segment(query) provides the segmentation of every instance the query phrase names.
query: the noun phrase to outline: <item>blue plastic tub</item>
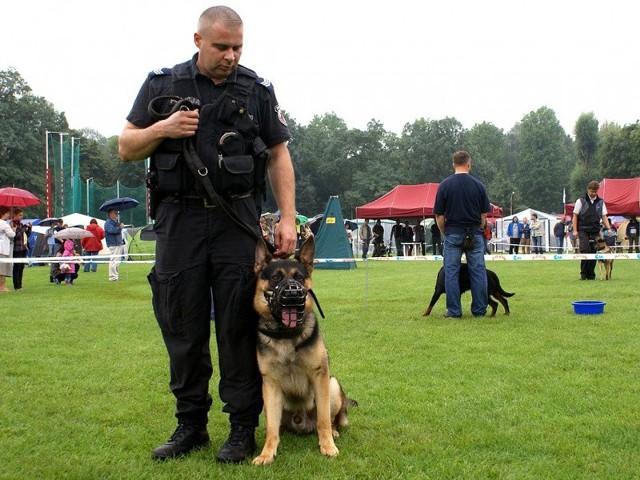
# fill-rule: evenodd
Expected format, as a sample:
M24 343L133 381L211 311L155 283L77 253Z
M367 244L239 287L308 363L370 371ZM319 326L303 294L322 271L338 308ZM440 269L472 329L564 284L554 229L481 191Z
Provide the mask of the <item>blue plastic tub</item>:
M603 314L606 302L597 300L581 300L572 302L574 309L574 313L581 315L596 315Z

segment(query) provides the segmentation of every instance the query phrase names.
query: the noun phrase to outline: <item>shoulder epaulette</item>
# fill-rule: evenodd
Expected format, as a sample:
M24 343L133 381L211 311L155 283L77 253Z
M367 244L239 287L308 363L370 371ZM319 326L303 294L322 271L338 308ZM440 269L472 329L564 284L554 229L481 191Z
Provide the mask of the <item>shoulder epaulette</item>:
M148 76L151 77L166 75L171 75L172 68L159 68L157 69L152 70L154 71L149 72Z

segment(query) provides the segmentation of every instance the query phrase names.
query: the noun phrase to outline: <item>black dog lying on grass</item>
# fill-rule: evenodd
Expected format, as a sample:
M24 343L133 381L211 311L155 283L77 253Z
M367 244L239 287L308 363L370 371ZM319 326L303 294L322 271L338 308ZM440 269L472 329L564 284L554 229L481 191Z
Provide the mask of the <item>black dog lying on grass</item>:
M491 297L495 297L503 306L505 310L505 316L510 314L508 302L505 297L512 297L515 293L510 293L503 290L496 272L486 269L487 275L488 297L488 304L492 307L491 317L495 316L498 305ZM442 267L438 273L433 296L430 303L423 316L428 316L441 295L445 293L445 280L444 267ZM468 268L467 264L463 263L460 268L459 277L460 292L463 293L470 290L470 282Z

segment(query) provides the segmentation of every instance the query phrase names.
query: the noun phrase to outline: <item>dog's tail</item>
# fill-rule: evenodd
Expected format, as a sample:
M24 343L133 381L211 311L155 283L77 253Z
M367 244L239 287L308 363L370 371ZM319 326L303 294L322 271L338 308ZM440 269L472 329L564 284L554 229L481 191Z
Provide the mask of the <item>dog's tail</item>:
M515 295L515 293L506 292L502 287L500 284L499 279L497 282L497 289L503 297L511 297Z

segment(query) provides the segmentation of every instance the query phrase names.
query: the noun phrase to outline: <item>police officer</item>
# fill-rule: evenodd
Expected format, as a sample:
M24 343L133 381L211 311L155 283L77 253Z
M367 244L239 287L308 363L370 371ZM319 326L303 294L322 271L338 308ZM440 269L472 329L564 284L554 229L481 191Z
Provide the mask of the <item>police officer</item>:
M599 182L593 181L588 184L586 193L575 202L572 222L574 237L579 239L579 249L580 253L596 253L596 242L600 234L600 222L602 222L607 229L610 236L613 233L608 219L606 206L603 199L598 196ZM581 260L580 280L594 280L596 276L595 274L596 260Z
M153 308L170 358L170 387L177 401L177 428L168 441L153 451L152 458L160 460L181 456L209 444L207 417L212 400L207 387L213 370L209 347L211 300L213 306L220 375L219 394L224 404L223 411L229 414L230 434L215 458L222 462L240 462L252 455L256 449L254 433L262 407L261 379L256 360L257 316L252 307L255 283L253 268L256 238L249 234L221 208L205 198L203 187L187 167L186 154L179 147L190 141L204 165L203 171L242 221L259 232L259 206L264 190L264 174L268 174L281 217L275 236L276 256L287 256L294 252L296 237L295 226L294 174L286 142L290 135L271 84L239 64L243 46L243 23L237 13L224 5L206 9L200 17L194 39L198 51L190 61L150 74L139 92L120 138L119 153L125 162L151 157L152 168L148 180L154 200L155 230L157 234L156 263L148 277L151 286ZM171 102L182 101L169 98L165 109L160 106L148 113L148 105L155 97L168 96L190 99L181 109L171 109Z

